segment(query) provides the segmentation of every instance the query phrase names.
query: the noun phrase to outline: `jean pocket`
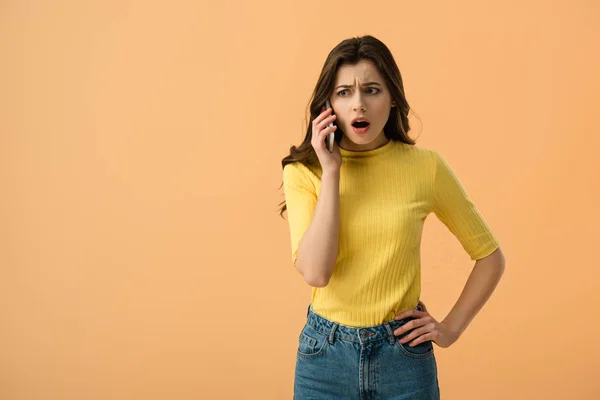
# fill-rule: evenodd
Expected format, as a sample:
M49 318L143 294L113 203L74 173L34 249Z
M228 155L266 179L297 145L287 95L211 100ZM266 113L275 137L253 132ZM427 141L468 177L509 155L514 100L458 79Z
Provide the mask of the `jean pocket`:
M305 325L300 334L298 348L297 352L298 356L305 358L311 358L319 356L325 351L328 343L328 336L316 330L307 324Z
M428 340L417 345L413 347L410 346L410 341L405 343L404 344L400 342L401 337L397 337L395 343L403 355L411 358L420 359L427 358L433 356L434 350L433 345L433 341Z

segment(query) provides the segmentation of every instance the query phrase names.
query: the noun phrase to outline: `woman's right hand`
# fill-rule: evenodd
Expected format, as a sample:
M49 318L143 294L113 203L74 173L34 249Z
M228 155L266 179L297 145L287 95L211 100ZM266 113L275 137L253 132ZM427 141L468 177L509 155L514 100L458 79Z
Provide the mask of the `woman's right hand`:
M322 168L323 172L339 172L342 163L342 159L340 151L336 141L334 139L333 148L333 152L330 153L327 148L325 140L328 134L334 132L337 128L336 124L332 127L328 127L328 124L336 119L336 115L330 115L333 109L322 107L322 112L312 121L312 134L311 143L316 153Z

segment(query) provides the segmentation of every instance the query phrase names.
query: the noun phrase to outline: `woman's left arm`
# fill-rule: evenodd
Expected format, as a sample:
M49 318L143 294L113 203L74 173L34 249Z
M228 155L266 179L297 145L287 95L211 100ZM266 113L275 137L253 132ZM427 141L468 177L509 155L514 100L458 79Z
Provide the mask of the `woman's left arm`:
M505 257L500 247L491 254L484 258L477 260L462 292L459 298L454 306L442 322L453 331L462 334L473 319L491 296L502 276L505 268Z
M407 331L414 330L399 341L404 344L408 342L411 347L427 340L433 340L441 347L448 347L457 340L490 297L504 273L505 265L505 257L500 247L490 255L476 261L473 269L459 298L454 306L442 322L437 322L424 307L424 311L410 310L399 314L394 318L398 320L410 316L418 319L410 321L394 332L397 337Z

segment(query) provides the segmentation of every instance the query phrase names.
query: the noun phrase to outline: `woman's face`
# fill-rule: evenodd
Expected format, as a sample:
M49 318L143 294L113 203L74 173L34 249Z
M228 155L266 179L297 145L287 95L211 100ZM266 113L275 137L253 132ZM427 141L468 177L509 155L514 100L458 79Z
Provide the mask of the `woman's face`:
M338 69L334 86L334 90L330 98L332 108L337 117L335 122L344 134L340 143L340 147L347 150L364 151L381 147L389 141L383 133L383 129L389 117L392 99L385 82L374 63L369 60L362 60L354 65L343 64ZM369 122L368 129L363 133L356 131L351 124L355 117L365 117Z

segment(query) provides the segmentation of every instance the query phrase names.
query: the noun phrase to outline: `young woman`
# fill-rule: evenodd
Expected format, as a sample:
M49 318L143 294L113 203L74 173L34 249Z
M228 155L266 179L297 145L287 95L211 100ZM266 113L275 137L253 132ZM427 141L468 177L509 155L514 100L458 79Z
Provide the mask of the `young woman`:
M312 125L300 147L291 146L290 155L282 160L285 201L280 214L287 210L293 263L306 282L312 287L312 298L307 310L307 321L299 336L294 383L294 399L440 399L433 342L444 349L456 341L493 292L504 270L504 258L499 243L450 167L437 151L417 147L409 135L408 106L400 72L390 51L382 42L370 35L341 41L329 54L317 83L310 106ZM457 303L443 320L438 322L420 301L420 245L424 221L432 211L457 238L476 264ZM333 151L326 149L326 136L333 132L335 136ZM325 100L330 100L332 109L324 109Z

